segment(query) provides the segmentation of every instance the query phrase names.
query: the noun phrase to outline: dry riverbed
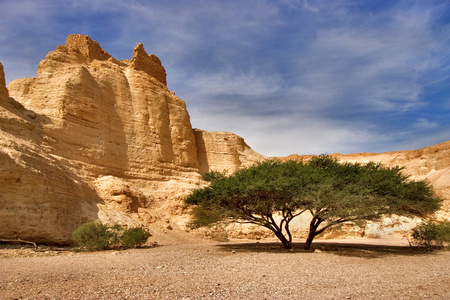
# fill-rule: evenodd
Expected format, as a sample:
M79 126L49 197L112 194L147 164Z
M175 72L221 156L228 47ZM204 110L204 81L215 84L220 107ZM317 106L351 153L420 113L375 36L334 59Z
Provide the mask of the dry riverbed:
M314 252L301 251L302 244L296 244L294 251L285 251L275 242L249 242L170 245L141 249L84 253L76 253L61 249L43 249L36 251L30 248L15 248L0 249L0 299L450 299L450 251L421 252L410 249L404 241L376 240L363 240L349 241L336 240L313 242Z

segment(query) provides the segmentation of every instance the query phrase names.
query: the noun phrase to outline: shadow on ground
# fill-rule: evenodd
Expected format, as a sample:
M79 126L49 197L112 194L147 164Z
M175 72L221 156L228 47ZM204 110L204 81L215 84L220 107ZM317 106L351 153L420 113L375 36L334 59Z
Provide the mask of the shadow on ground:
M276 242L231 243L217 245L224 251L239 252L256 252L279 253L303 253L308 254L325 253L329 253L341 256L369 258L377 258L395 255L408 256L429 255L433 252L416 250L408 246L382 245L376 245L360 243L354 242L356 243L325 242L317 241L312 244L310 250L304 250L304 243L293 243L293 249L289 250L282 248L281 244Z

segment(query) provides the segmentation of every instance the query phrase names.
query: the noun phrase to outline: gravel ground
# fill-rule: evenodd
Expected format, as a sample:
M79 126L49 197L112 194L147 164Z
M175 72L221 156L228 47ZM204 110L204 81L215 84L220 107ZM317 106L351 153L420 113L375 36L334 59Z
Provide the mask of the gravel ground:
M30 249L0 249L0 299L426 299L450 299L450 251L421 252L393 243L384 243L379 240L376 244L366 241L355 244L340 241L314 242L315 252L303 252L299 243L295 251L283 251L277 243L266 242L254 243L194 244L159 246L153 248L85 253L75 253L68 251L53 251L35 252Z

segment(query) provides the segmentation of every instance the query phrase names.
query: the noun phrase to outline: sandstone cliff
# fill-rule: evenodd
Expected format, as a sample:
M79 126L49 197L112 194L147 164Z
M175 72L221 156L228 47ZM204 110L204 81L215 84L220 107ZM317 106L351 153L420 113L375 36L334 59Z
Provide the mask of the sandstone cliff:
M86 35L69 35L65 45L59 46L40 62L36 77L14 80L6 90L3 68L0 63L0 238L18 238L41 242L61 244L68 243L73 230L83 223L98 219L135 226L144 225L151 231L154 241L166 243L193 239L183 229L189 218L188 209L181 202L190 191L203 184L201 174L213 170L233 172L267 158L253 151L241 137L228 132L208 132L192 128L185 103L166 87L166 71L156 56L147 54L141 43L135 48L131 60L117 60ZM379 161L390 166L402 164L413 179L428 179L446 201L441 216L448 217L450 198L450 141L419 150L371 154L335 155L345 160L362 162ZM372 235L393 234L411 226L412 220L401 219L395 220L390 219L385 222L387 231L374 224L365 234ZM229 235L239 237L249 232L241 226L230 226ZM296 237L302 237L304 220L299 219ZM256 230L251 233L256 236L264 236L264 232ZM308 158L294 155L289 159Z
M256 162L254 161L262 161L267 159L267 158L251 149L245 142L243 138L228 132L208 132L198 129L194 129L194 133L196 138L198 158L199 165L199 169L202 174L213 170L216 171L227 171L231 174L241 168L250 166Z
M152 57L147 55L141 44L136 48L131 61L117 61L101 48L98 43L83 35L70 35L65 46L58 46L56 50L49 53L38 66L37 77L15 80L8 87L11 96L30 110L39 114L37 119L43 128L44 140L42 144L53 154L67 159L69 163L83 162L82 167L88 176L111 175L121 177L144 178L162 178L166 175L173 176L184 167L188 171L192 171L198 167L194 136L184 102L166 88L164 68L159 64L159 69Z
M28 110L7 95L3 77L3 69L0 64L0 199L0 238L21 239L60 244L67 242L68 233L76 229L77 225L97 217L97 204L102 202L93 189L80 178L61 164L53 157L39 146L39 124L35 122L36 114Z
M201 184L200 174L205 168L199 169L199 160L204 167L206 157L208 168L226 168L234 170L260 159L260 155L253 153L241 138L228 134L230 141L220 140L214 135L199 136L192 128L185 103L166 88L166 72L157 56L147 54L141 43L135 48L131 60L117 61L96 42L84 35L69 35L65 45L59 46L40 62L36 77L20 79L11 82L6 91L3 68L0 77L0 123L1 127L0 162L0 238L24 238L41 242L65 243L70 241L70 233L82 223L99 218L105 221L115 221L132 225L146 225L158 240L167 241L172 234L181 239L178 230L188 219L182 200L191 190ZM197 145L221 145L226 149L218 153L215 146L198 154Z
M3 66L0 62L0 97L1 101L6 101L4 100L8 98L8 92L6 88L5 77Z

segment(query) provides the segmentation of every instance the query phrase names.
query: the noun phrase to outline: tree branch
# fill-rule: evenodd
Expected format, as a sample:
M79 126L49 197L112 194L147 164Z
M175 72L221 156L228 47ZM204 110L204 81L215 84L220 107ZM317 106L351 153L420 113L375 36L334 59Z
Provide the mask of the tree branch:
M30 241L26 241L21 239L0 239L0 242L16 242L21 243L32 244L36 249L37 247L36 243Z

